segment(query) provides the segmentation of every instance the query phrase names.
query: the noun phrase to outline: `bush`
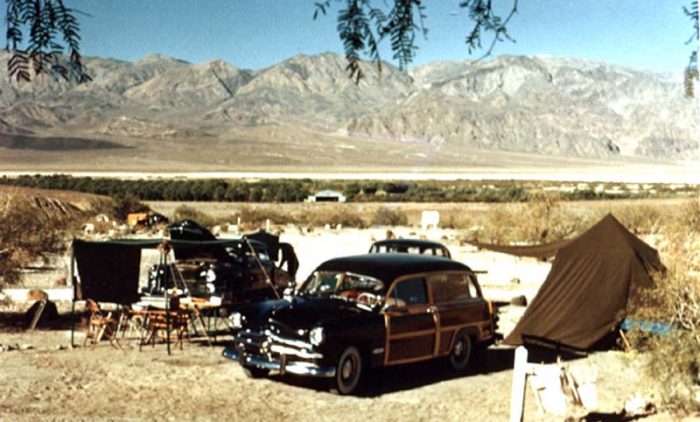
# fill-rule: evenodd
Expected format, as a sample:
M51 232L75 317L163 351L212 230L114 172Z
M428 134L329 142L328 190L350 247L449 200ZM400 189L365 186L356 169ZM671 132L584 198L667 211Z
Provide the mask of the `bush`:
M296 224L296 218L292 215L279 210L277 210L267 207L242 206L236 211L236 216L241 218L242 223L253 226L259 226L269 220L275 224Z
M3 286L17 284L20 280L20 269L40 261L47 262L51 256L65 251L67 245L64 239L73 222L69 218L59 219L43 213L22 197L18 196L2 195L0 199L0 243L0 290Z
M115 219L121 221L125 221L130 213L146 212L151 210L148 206L140 202L140 199L135 195L127 193L115 196L113 199L114 203L111 211Z
M669 222L660 228L665 240L661 253L668 271L658 279L656 289L639 292L640 303L635 307L631 317L645 320L669 323L675 328L668 336L653 336L638 334L632 337L634 345L648 355L647 369L651 379L657 383L665 404L673 410L684 412L700 412L700 286L696 277L700 272L700 231L696 228L678 224L676 219L665 219Z
M192 220L196 222L202 226L210 228L218 222L214 218L209 215L194 208L184 205L182 205L174 210L173 221Z
M368 226L367 222L356 212L342 205L332 205L328 206L324 204L320 207L316 208L305 214L304 218L300 219L300 223L311 226L322 227L328 224L332 226L342 225L344 227L364 228Z
M407 225L408 219L405 213L401 212L402 211L384 207L379 207L375 212L372 218L371 223L372 225L383 226L403 226Z

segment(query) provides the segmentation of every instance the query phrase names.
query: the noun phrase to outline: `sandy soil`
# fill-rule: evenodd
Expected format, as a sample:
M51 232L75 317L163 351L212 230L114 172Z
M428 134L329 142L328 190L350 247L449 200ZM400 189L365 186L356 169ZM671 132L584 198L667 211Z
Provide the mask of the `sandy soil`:
M224 419L269 420L277 418L300 420L508 420L513 359L513 349L491 348L484 363L467 374L456 376L445 369L443 362L432 362L382 369L369 375L365 394L358 397L340 397L327 392L325 382L277 376L262 380L247 379L237 365L220 356L227 337L218 337L214 347L207 347L200 339L187 343L168 357L164 346L146 347L142 351L125 341L123 350L113 349L107 341L93 349L70 348L70 332L65 324L60 330L25 332L0 324L0 345L28 345L31 349L0 352L0 420L139 420L146 419L183 420L205 420ZM487 298L506 301L521 293L531 300L549 270L549 264L492 253L478 252L468 246L460 246L451 232L445 231L428 236L445 240L456 259L486 273L479 276ZM597 411L611 413L621 410L626 397L638 392L653 399L653 391L644 378L640 356L606 351L567 363L575 370L594 365L599 369ZM386 230L317 230L311 233L284 232L283 239L295 245L301 261L300 278L305 277L317 264L330 257L365 252L372 238L382 238ZM510 331L525 308L508 306L503 308L500 325L504 334ZM562 416L543 416L537 409L533 395L527 391L525 420L562 420ZM571 407L568 414L578 417L587 414L584 409ZM648 420L668 420L670 416L662 413ZM396 229L398 236L411 235L410 229ZM76 333L77 344L82 344L83 331ZM30 305L17 304L18 311ZM61 303L59 308L68 309L67 303Z
M162 346L119 351L106 344L93 349L55 350L55 344L69 344L69 333L64 330L31 334L0 334L0 343L35 343L35 350L2 353L3 369L0 373L0 420L7 420L123 420L146 419L181 420L268 420L279 418L298 420L474 420L506 420L508 416L511 379L512 351L496 349L489 351L487 367L461 376L452 376L438 361L380 370L370 374L365 395L358 397L342 397L326 392L324 383L289 377L277 377L261 380L248 380L238 366L220 356L221 346L207 347L197 343L189 343L169 357ZM606 352L568 363L573 370L593 364L599 368L599 412L613 413L620 410L626 397L645 390L640 377L640 363L618 352ZM537 409L532 394L528 391L526 399L526 420L563 420L561 416L544 416ZM585 410L571 408L570 415L584 416ZM669 415L657 415L649 420L666 420Z

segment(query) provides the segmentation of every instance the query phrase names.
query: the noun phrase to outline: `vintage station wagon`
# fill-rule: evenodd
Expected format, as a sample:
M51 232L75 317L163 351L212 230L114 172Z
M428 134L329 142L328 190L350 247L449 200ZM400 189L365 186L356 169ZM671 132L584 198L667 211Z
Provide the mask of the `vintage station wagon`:
M265 376L271 371L331 379L331 388L343 395L355 392L368 367L386 366L446 357L452 368L458 371L466 368L474 351L493 343L495 336L495 323L490 303L484 300L475 276L471 270L462 263L439 257L405 254L368 254L329 260L318 267L300 288L295 296L276 301L267 301L246 306L230 316L230 323L236 332L234 343L223 351L224 356L239 362L248 376L255 377Z

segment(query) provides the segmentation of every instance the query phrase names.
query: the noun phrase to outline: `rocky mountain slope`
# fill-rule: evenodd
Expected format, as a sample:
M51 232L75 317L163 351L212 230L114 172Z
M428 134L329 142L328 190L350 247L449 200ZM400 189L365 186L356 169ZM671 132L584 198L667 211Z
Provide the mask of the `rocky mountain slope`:
M13 135L51 137L62 136L93 138L135 145L144 140L174 139L195 146L204 139L232 145L239 139L263 143L272 135L289 138L289 149L307 138L330 145L341 141L357 149L369 143L400 142L426 146L435 149L509 151L569 157L610 158L629 156L678 160L699 160L700 150L696 129L699 116L695 102L684 97L682 82L661 75L594 62L567 58L502 56L491 61L434 62L402 72L387 63L380 74L368 64L365 78L358 87L347 77L345 58L328 53L312 56L296 56L263 70L244 70L219 60L195 65L157 54L132 63L108 59L92 58L86 61L94 82L78 86L38 78L31 84L18 85L0 78L0 136ZM6 67L7 53L0 53L0 68Z

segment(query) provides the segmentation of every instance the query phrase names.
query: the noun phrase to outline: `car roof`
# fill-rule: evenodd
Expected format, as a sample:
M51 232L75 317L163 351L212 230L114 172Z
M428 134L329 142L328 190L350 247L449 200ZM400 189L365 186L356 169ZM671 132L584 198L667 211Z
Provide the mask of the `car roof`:
M378 279L384 282L387 288L399 277L418 273L442 271L471 271L469 267L457 261L441 257L429 255L420 255L400 253L389 253L385 254L369 254L341 257L329 260L321 264L315 271L337 271L350 272L368 276Z
M373 245L379 246L388 245L400 245L409 246L430 247L447 248L441 243L437 242L428 240L420 239L387 239L374 242Z

